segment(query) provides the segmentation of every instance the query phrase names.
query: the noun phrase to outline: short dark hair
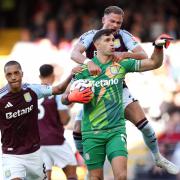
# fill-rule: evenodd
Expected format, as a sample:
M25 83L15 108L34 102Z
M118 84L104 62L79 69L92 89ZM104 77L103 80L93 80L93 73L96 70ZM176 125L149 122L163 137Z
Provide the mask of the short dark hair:
M124 16L124 12L120 7L116 6L108 6L104 11L104 15L107 15L111 13L118 14Z
M105 35L106 36L110 36L108 35L113 34L114 30L110 29L100 29L102 30L97 31L93 38L93 43L98 40L101 36Z
M50 75L54 72L54 67L52 65L48 64L42 64L44 65L40 66L39 70L41 78L42 77L46 77Z
M14 60L12 60L8 62L4 65L4 71L5 73L5 68L8 66L17 65L21 71L22 69L20 63Z

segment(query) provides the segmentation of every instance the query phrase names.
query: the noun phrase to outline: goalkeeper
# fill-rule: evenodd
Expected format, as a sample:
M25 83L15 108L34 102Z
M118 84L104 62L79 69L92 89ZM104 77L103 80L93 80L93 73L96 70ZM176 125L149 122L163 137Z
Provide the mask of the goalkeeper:
M97 50L97 56L93 57L93 62L101 68L102 72L99 76L91 76L86 66L80 73L75 74L75 79L89 79L93 81L95 92L91 100L89 97L88 101L84 101L85 96L81 96L81 101L85 102L84 107L82 126L83 154L89 173L90 179L96 180L103 179L103 167L106 155L111 164L115 180L127 179L127 158L126 135L124 112L122 103L123 80L127 72L140 72L155 69L161 66L163 59L163 45L167 45L167 40L160 40L155 41L155 46L154 51L150 59L138 60L128 58L118 63L113 63L112 60L113 54L115 50L114 45L114 40L113 31L109 29L98 30L93 39L94 44ZM78 91L76 90L70 93L69 94L68 89L62 98L62 103L67 105L73 102L80 102L80 99L76 95Z

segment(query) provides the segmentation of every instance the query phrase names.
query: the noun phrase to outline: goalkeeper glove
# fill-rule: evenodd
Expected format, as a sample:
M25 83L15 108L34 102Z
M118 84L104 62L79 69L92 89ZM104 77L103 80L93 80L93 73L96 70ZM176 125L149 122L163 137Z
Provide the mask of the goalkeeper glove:
M87 88L82 91L79 91L79 89L74 89L67 97L68 101L71 102L86 103L90 102L90 101L93 97L92 93L93 95L93 93L91 89L92 88Z
M155 41L154 43L153 41L153 45L157 48L162 48L164 45L165 49L166 47L167 49L170 44L170 41L173 40L173 36L172 38L171 36L167 34L163 34L159 36Z

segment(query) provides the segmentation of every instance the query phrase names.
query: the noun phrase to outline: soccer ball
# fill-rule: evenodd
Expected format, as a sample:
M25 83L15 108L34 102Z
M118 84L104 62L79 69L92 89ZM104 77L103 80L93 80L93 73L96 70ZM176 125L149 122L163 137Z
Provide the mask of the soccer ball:
M70 88L70 92L71 92L76 89L79 89L79 91L82 91L87 88L91 88L92 92L94 92L94 89L92 81L91 81L87 79L80 79L75 81L71 84Z

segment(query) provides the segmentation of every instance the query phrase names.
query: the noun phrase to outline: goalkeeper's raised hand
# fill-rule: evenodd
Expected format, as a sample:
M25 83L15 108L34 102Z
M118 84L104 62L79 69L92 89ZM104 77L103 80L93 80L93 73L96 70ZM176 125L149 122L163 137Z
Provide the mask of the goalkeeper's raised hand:
M171 40L173 40L173 36L172 38L171 36L167 34L163 34L159 36L153 43L154 46L158 48L162 48L164 45L165 49L166 47L167 49L170 44Z

